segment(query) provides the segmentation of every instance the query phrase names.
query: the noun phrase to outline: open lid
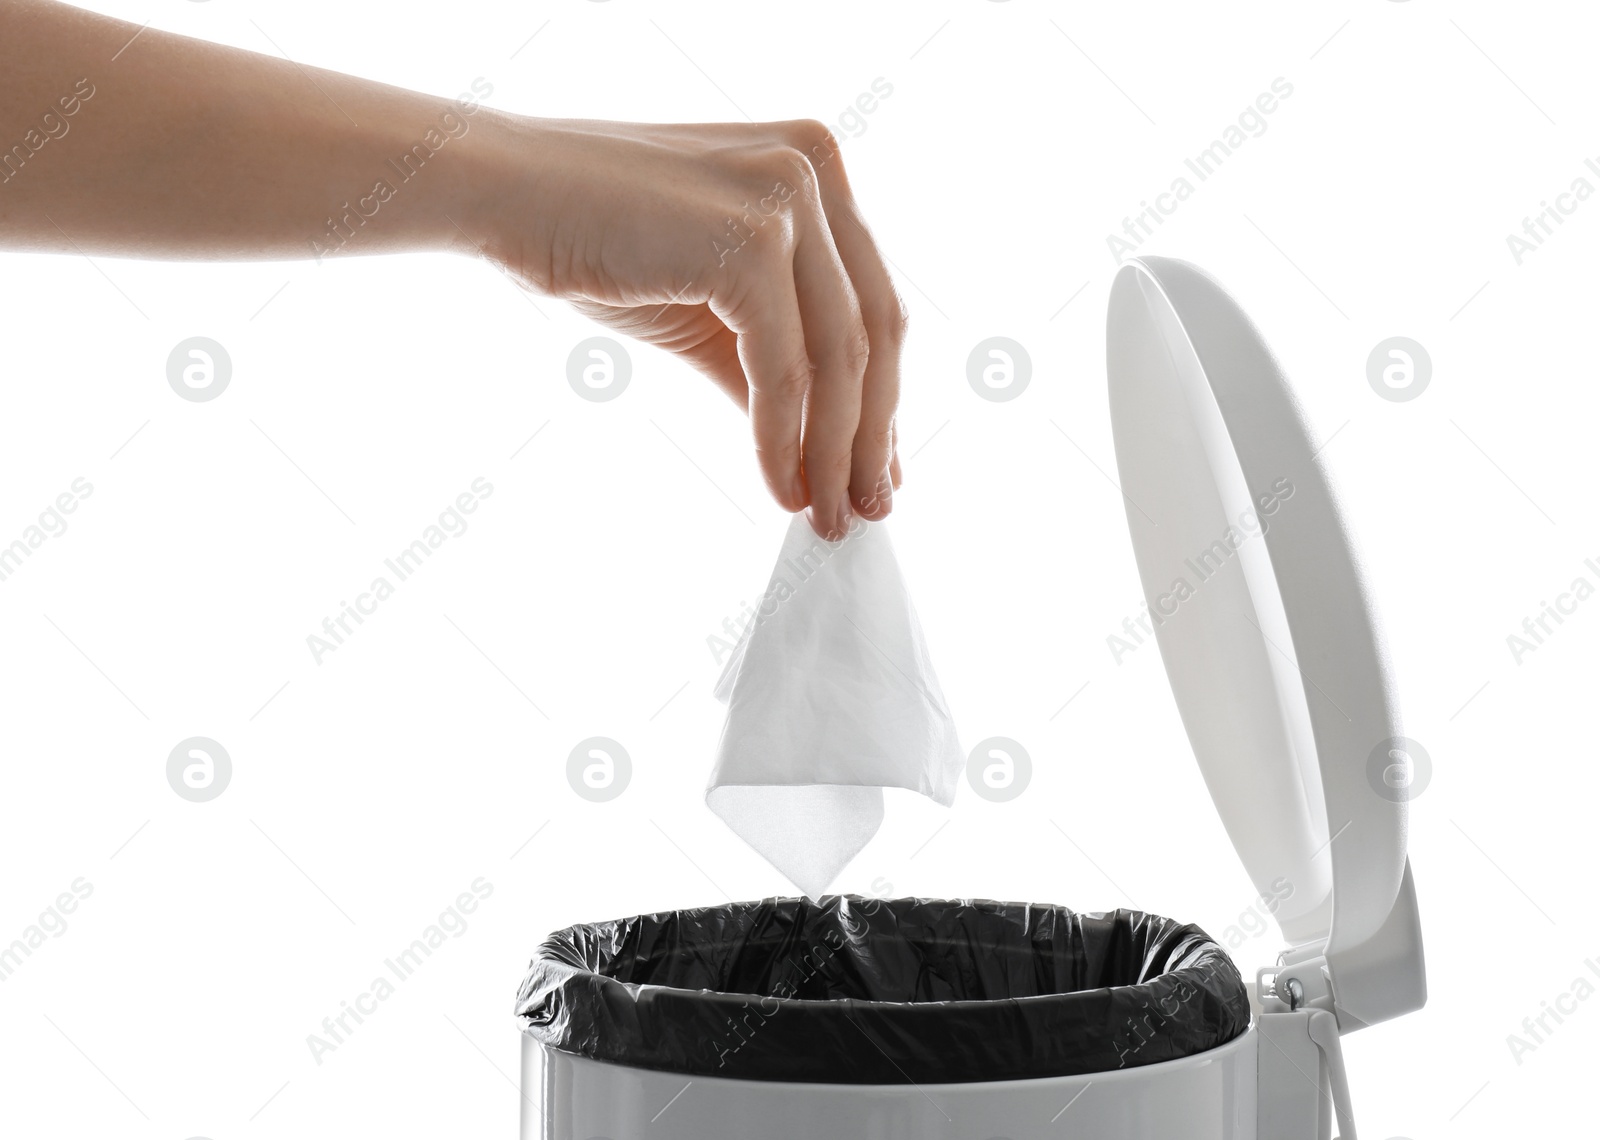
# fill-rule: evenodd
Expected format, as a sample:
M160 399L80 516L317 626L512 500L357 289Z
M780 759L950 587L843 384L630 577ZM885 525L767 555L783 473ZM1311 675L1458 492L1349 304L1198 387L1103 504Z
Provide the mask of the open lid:
M1393 788L1394 765L1408 762L1376 629L1348 535L1287 380L1245 314L1211 277L1183 261L1148 256L1126 263L1113 282L1109 304L1107 354L1111 416L1122 491L1152 627L1195 755L1230 838L1289 942L1284 958L1310 1004L1333 1010L1344 1032L1419 1008L1425 1000L1423 954L1406 848L1407 788Z

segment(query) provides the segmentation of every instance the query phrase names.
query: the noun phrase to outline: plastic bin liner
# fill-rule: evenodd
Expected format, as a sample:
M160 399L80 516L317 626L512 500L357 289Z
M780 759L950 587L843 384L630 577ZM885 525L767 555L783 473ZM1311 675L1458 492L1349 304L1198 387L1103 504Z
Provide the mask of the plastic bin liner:
M1226 953L1199 928L1131 910L1079 915L1061 907L981 901L882 900L832 895L819 900L777 899L671 912L572 927L555 933L539 948L514 1007L527 1033L550 1049L634 1067L739 1079L857 1084L950 1083L1049 1077L1109 1071L1192 1055L1225 1043L1247 1030L1251 1014L1242 978Z

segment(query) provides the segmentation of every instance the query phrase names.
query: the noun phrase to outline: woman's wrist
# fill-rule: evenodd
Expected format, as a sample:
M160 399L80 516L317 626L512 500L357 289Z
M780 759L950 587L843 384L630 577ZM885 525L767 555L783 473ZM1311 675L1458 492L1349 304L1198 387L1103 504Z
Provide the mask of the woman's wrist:
M554 201L563 178L562 132L550 121L479 107L470 119L470 130L463 139L461 162L455 167L447 193L452 202L445 208L444 235L447 250L487 259L541 289L547 289L551 223L556 207Z

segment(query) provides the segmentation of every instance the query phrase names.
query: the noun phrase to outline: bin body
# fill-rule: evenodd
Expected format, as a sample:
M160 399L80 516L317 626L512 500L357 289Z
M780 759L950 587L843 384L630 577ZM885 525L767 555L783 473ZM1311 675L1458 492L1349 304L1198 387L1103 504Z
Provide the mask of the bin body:
M1257 1033L1253 1030L1202 1054L1115 1072L1028 1080L926 1085L845 1085L739 1080L687 1075L595 1061L546 1048L525 1035L522 1042L521 1140L1032 1140L1092 1137L1098 1140L1230 1140L1255 1137Z

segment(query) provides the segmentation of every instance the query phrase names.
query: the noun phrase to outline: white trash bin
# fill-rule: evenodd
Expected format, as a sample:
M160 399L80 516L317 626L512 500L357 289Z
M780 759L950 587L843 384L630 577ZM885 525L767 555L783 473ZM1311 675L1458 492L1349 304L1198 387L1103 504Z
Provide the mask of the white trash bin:
M1225 953L1195 928L1133 912L1079 916L1059 908L971 901L773 900L574 927L541 946L520 993L524 1140L978 1140L1073 1136L1117 1140L1355 1140L1340 1035L1421 1008L1426 992L1419 922L1405 844L1413 746L1401 734L1376 630L1344 526L1289 387L1251 323L1215 281L1185 262L1146 257L1127 263L1113 282L1108 325L1110 404L1122 492L1155 637L1197 761L1232 842L1285 937L1278 964L1245 985Z

